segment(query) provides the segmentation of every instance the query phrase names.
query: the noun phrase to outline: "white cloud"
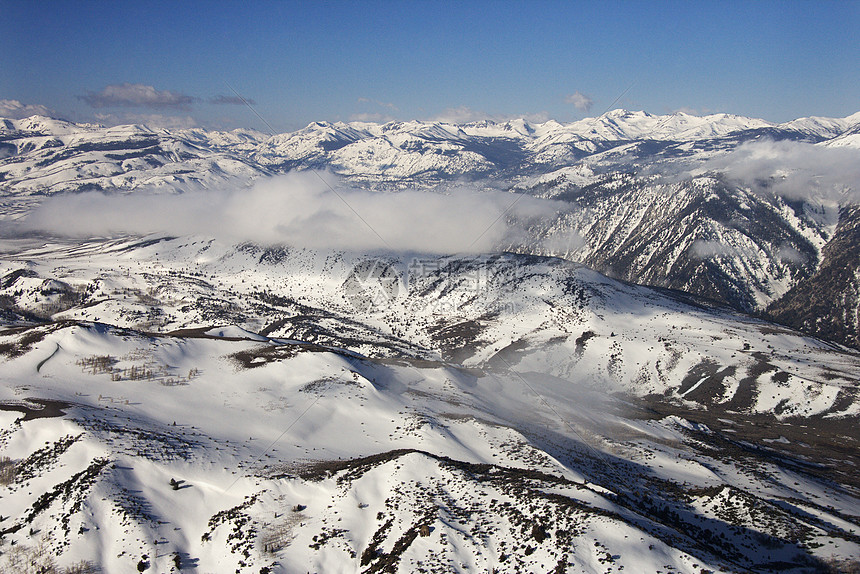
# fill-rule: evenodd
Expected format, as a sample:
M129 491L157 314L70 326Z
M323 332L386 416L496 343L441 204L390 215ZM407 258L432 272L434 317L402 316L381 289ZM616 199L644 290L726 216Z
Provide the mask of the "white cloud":
M0 99L0 117L15 119L23 119L34 115L49 116L57 116L55 112L45 106L36 104L24 104L16 100Z
M357 102L364 111L354 113L349 116L349 121L380 123L386 123L397 120L393 113L398 111L398 108L392 103L365 97L358 97ZM368 107L377 109L377 111L367 111Z
M808 262L806 257L799 251L793 247L787 244L784 244L779 247L776 253L776 259L782 262L800 264L807 264Z
M726 155L706 162L697 171L718 171L733 179L738 180L759 191L769 191L785 197L800 199L818 198L844 202L860 202L860 150L851 148L831 148L802 142L765 140L745 143Z
M716 113L716 111L709 108L693 108L685 106L672 111L675 113L681 113L689 115L701 117Z
M187 109L197 98L184 94L167 90L157 90L152 86L142 84L122 83L124 84L109 85L98 92L91 92L84 96L78 97L93 108L114 107L137 107L160 108L172 108Z
M690 249L692 256L702 259L708 259L712 258L730 256L735 254L732 248L720 242L711 240L697 240L692 243Z
M399 111L396 105L390 102L385 102L378 100L365 97L360 97L356 99L358 103L367 104L371 104L389 109L393 111Z
M467 106L461 106L456 108L448 108L433 118L432 121L455 124L463 124L478 121L490 119L489 114L473 110Z
M579 111L587 112L593 107L593 100L589 97L576 90L573 94L570 94L565 97L565 102L574 106Z
M24 228L79 237L124 234L168 233L173 235L200 234L237 242L250 241L265 244L283 244L300 247L354 251L386 250L445 254L492 251L515 244L525 236L525 228L539 220L550 218L560 211L569 208L567 204L501 192L476 192L464 189L441 193L410 191L386 193L352 189L333 191L314 173L302 172L257 182L252 188L224 190L197 190L174 195L139 192L123 195L88 193L50 198L24 221Z

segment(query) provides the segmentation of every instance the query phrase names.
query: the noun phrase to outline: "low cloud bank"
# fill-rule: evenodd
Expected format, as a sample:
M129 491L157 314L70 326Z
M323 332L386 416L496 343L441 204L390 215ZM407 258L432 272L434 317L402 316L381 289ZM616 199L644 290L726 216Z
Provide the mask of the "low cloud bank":
M364 251L382 250L446 254L488 252L516 244L528 238L528 227L539 220L556 217L559 212L571 208L568 204L502 192L477 192L461 189L444 194L419 191L381 193L351 188L332 190L317 174L304 172L260 181L249 188L224 190L199 190L170 195L144 191L121 195L88 193L50 198L22 222L24 230L80 237L160 233L175 235L201 234L231 241L248 241L264 244L283 244L306 248Z
M704 163L696 171L718 171L733 179L741 181L758 190L766 190L791 199L823 199L855 203L860 201L860 150L847 147L843 148L825 147L802 142L766 140L746 143L724 156L712 159Z

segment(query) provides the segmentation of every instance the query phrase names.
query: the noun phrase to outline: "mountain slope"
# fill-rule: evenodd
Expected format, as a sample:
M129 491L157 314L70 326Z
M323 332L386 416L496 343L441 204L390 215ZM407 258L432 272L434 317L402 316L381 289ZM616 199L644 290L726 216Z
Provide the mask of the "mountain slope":
M776 413L781 416L846 415L858 410L850 386L855 380L853 354L845 354L843 363L831 359L835 347L736 314L725 308L711 308L678 293L656 291L611 280L588 269L560 259L511 254L480 257L363 258L355 255L284 249L274 251L250 245L237 249L203 238L157 238L150 241L117 241L31 247L3 260L2 292L9 317L96 321L143 331L181 333L207 325L234 324L269 337L300 340L327 348L343 348L378 359L448 361L468 367L534 370L554 377L586 379L594 387L639 395L677 396L712 409L728 408L748 413ZM695 393L686 392L692 373L701 371L708 382ZM768 342L766 354L749 349L750 341ZM385 270L378 273L362 272L366 264ZM804 367L793 364L802 355L811 357Z
M87 242L6 241L1 285L8 319L0 338L4 383L0 388L0 457L4 470L0 548L42 549L63 566L87 561L108 571L371 572L545 572L676 571L787 572L823 571L860 553L860 515L852 464L860 464L851 432L860 411L859 355L679 294L626 284L560 259L513 254L461 257L395 257L228 245L204 238L146 237Z
M48 195L94 190L127 193L146 188L169 194L197 188L242 188L261 177L290 170L317 169L333 171L347 185L382 191L417 189L443 193L461 185L481 190L501 188L566 202L572 207L559 218L537 223L530 231L533 241L501 247L529 253L560 255L586 264L605 274L638 283L683 290L727 304L746 312L764 312L794 287L818 272L823 262L822 249L836 230L841 205L851 197L853 181L841 182L843 199L809 188L820 177L812 173L800 191L780 195L780 185L795 172L810 169L803 157L824 150L849 150L860 118L803 118L781 124L723 114L699 117L681 113L661 116L615 109L600 117L569 123L477 122L461 125L413 121L382 124L315 122L297 132L269 137L256 131L151 130L143 126L97 127L37 117L3 121L0 128L0 199L3 219L20 219ZM857 331L848 298L839 298L818 311L827 315L827 324L806 320L803 328L843 344L856 345ZM782 153L800 165L780 165L762 174L743 171L749 161L767 163ZM827 167L827 178L838 177L841 166ZM843 292L839 285L820 285L825 292ZM835 275L820 274L819 283Z
M818 333L833 340L840 341L856 348L860 347L860 252L857 247L860 243L860 207L855 205L842 208L838 225L832 238L822 250L822 262L815 274L799 282L782 297L770 305L767 310L768 314L782 323L804 331Z

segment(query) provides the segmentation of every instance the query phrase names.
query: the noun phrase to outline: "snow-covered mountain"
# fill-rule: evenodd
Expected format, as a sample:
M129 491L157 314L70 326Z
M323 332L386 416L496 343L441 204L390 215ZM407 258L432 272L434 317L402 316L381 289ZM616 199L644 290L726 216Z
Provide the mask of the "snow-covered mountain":
M15 563L116 572L472 572L699 572L833 571L854 567L860 551L856 424L860 411L860 354L680 293L622 283L563 259L522 254L478 256L380 256L229 244L202 237L151 237L76 242L36 237L2 240L0 292L6 326L0 333L3 384L0 388L0 567L15 571Z
M805 118L782 124L734 116L655 115L618 110L574 123L314 123L297 132L271 136L252 131L155 130L142 126L99 127L39 117L0 122L0 527L0 572L691 572L838 572L856 569L860 543L857 425L860 420L860 354L835 342L858 345L858 212L852 201L851 161L860 118ZM122 233L122 210L111 236L77 240L14 225L51 197L97 191L155 201L160 193L201 201L274 174L311 169L337 174L340 184L385 193L405 190L447 194L457 187L511 192L511 207L548 199L564 207L553 217L532 221L496 253L464 255L346 251L234 242L184 231L137 236ZM744 313L766 313L798 331ZM242 214L256 226L272 216ZM827 178L810 168L826 164Z
M782 323L807 332L816 332L832 340L841 341L856 348L860 348L860 248L860 208L856 205L842 207L839 223L830 241L825 245L821 264L814 274L798 282L782 297L772 303L768 310L769 315Z
M745 187L718 174L709 173L669 183L660 178L615 172L583 186L576 173L571 177L564 172L525 190L529 192L575 203L578 209L542 231L544 235L554 235L563 227L573 228L585 240L561 252L565 257L581 262L612 276L635 282L681 290L719 301L749 312L760 310L783 295L794 284L812 273L821 259L821 251L834 234L834 224L839 218L839 205L826 201L795 202L774 194L763 194Z
M106 128L86 124L82 125L35 116L22 120L0 120L0 155L3 159L0 169L0 184L5 195L41 195L98 190L131 190L143 187L179 190L188 185L216 186L231 177L246 178L257 177L268 173L265 169L244 157L250 141L256 142L259 135L253 132L206 132L191 130L178 134L163 130L153 130L139 124Z
M0 120L0 137L3 161L0 168L5 193L53 193L86 189L132 189L143 186L162 186L188 182L211 184L220 177L238 176L247 177L296 169L324 168L355 182L399 187L420 183L425 185L451 178L491 178L516 183L537 173L548 173L598 153L621 147L627 153L651 154L656 146L676 154L720 150L763 136L818 142L837 140L846 145L845 137L860 125L860 114L841 119L805 118L781 124L725 114L698 117L680 112L665 116L616 109L601 116L564 124L554 121L536 124L521 120L505 122L480 121L461 125L416 121L379 124L360 122L315 122L296 132L269 136L256 131L156 130L137 125L108 128L35 116L22 120ZM650 142L646 149L632 150L625 148L632 142Z
M821 150L853 150L860 125L860 113L844 118L803 118L780 124L725 114L694 116L680 112L663 116L615 109L599 117L571 122L483 121L460 125L414 121L380 124L315 122L298 132L269 136L256 131L154 130L141 126L98 127L39 117L0 122L0 200L3 219L19 219L46 195L95 190L128 192L144 188L170 193L188 189L244 186L256 178L293 170L320 169L336 173L345 183L382 191L415 188L444 192L452 185L502 189L569 202L578 208L559 220L545 222L534 229L535 243L515 246L518 251L564 256L609 275L638 283L682 290L729 304L739 310L761 313L787 305L780 299L801 282L817 274L819 283L834 276L820 272L826 261L845 201L814 187L816 174L791 194L779 193L779 182L816 160L806 158ZM845 282L820 289L833 295L816 310L826 309L824 324L816 317L790 323L845 344L857 345L856 299ZM856 194L856 180L850 173L841 185ZM789 155L788 164L772 165L769 156ZM757 174L744 166L764 164L771 170ZM840 171L822 162L828 175ZM774 311L781 321L788 315Z
M315 123L289 134L94 126L41 117L0 123L0 572L278 572L841 572L857 570L860 553L859 353L860 318L860 246L855 154L860 117L800 119L781 124L723 114L703 116L617 111L575 122ZM72 226L18 227L40 204L58 201L52 222L78 217L92 195L135 199L138 212L165 194L182 194L182 210L222 222L241 217L244 231L280 221L271 211L277 184L256 193L256 180L299 170L325 170L341 178L330 185L363 188L356 193L292 194L287 211L312 201L351 202L388 209L373 192L458 194L463 186L509 200L488 221L520 217L515 207L556 202L556 216L528 220L493 253L445 255L390 246L381 251L327 250L212 236L175 226L168 232L132 235L122 224L137 212L112 210L111 234L79 240L61 235ZM325 204L302 230L324 234L335 210ZM153 211L146 223L171 214Z

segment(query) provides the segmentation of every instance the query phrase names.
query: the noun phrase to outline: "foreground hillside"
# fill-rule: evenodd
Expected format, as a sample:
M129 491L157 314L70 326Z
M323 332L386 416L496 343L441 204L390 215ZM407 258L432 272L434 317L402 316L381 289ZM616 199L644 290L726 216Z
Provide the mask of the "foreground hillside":
M856 478L859 356L855 352L673 292L622 283L562 259L514 254L457 257L366 255L228 244L203 237L150 237L81 242L37 238L4 240L0 268L0 294L3 304L0 463L0 568L39 551L62 568L89 563L91 570L169 572L434 572L837 571L860 554L860 503Z

